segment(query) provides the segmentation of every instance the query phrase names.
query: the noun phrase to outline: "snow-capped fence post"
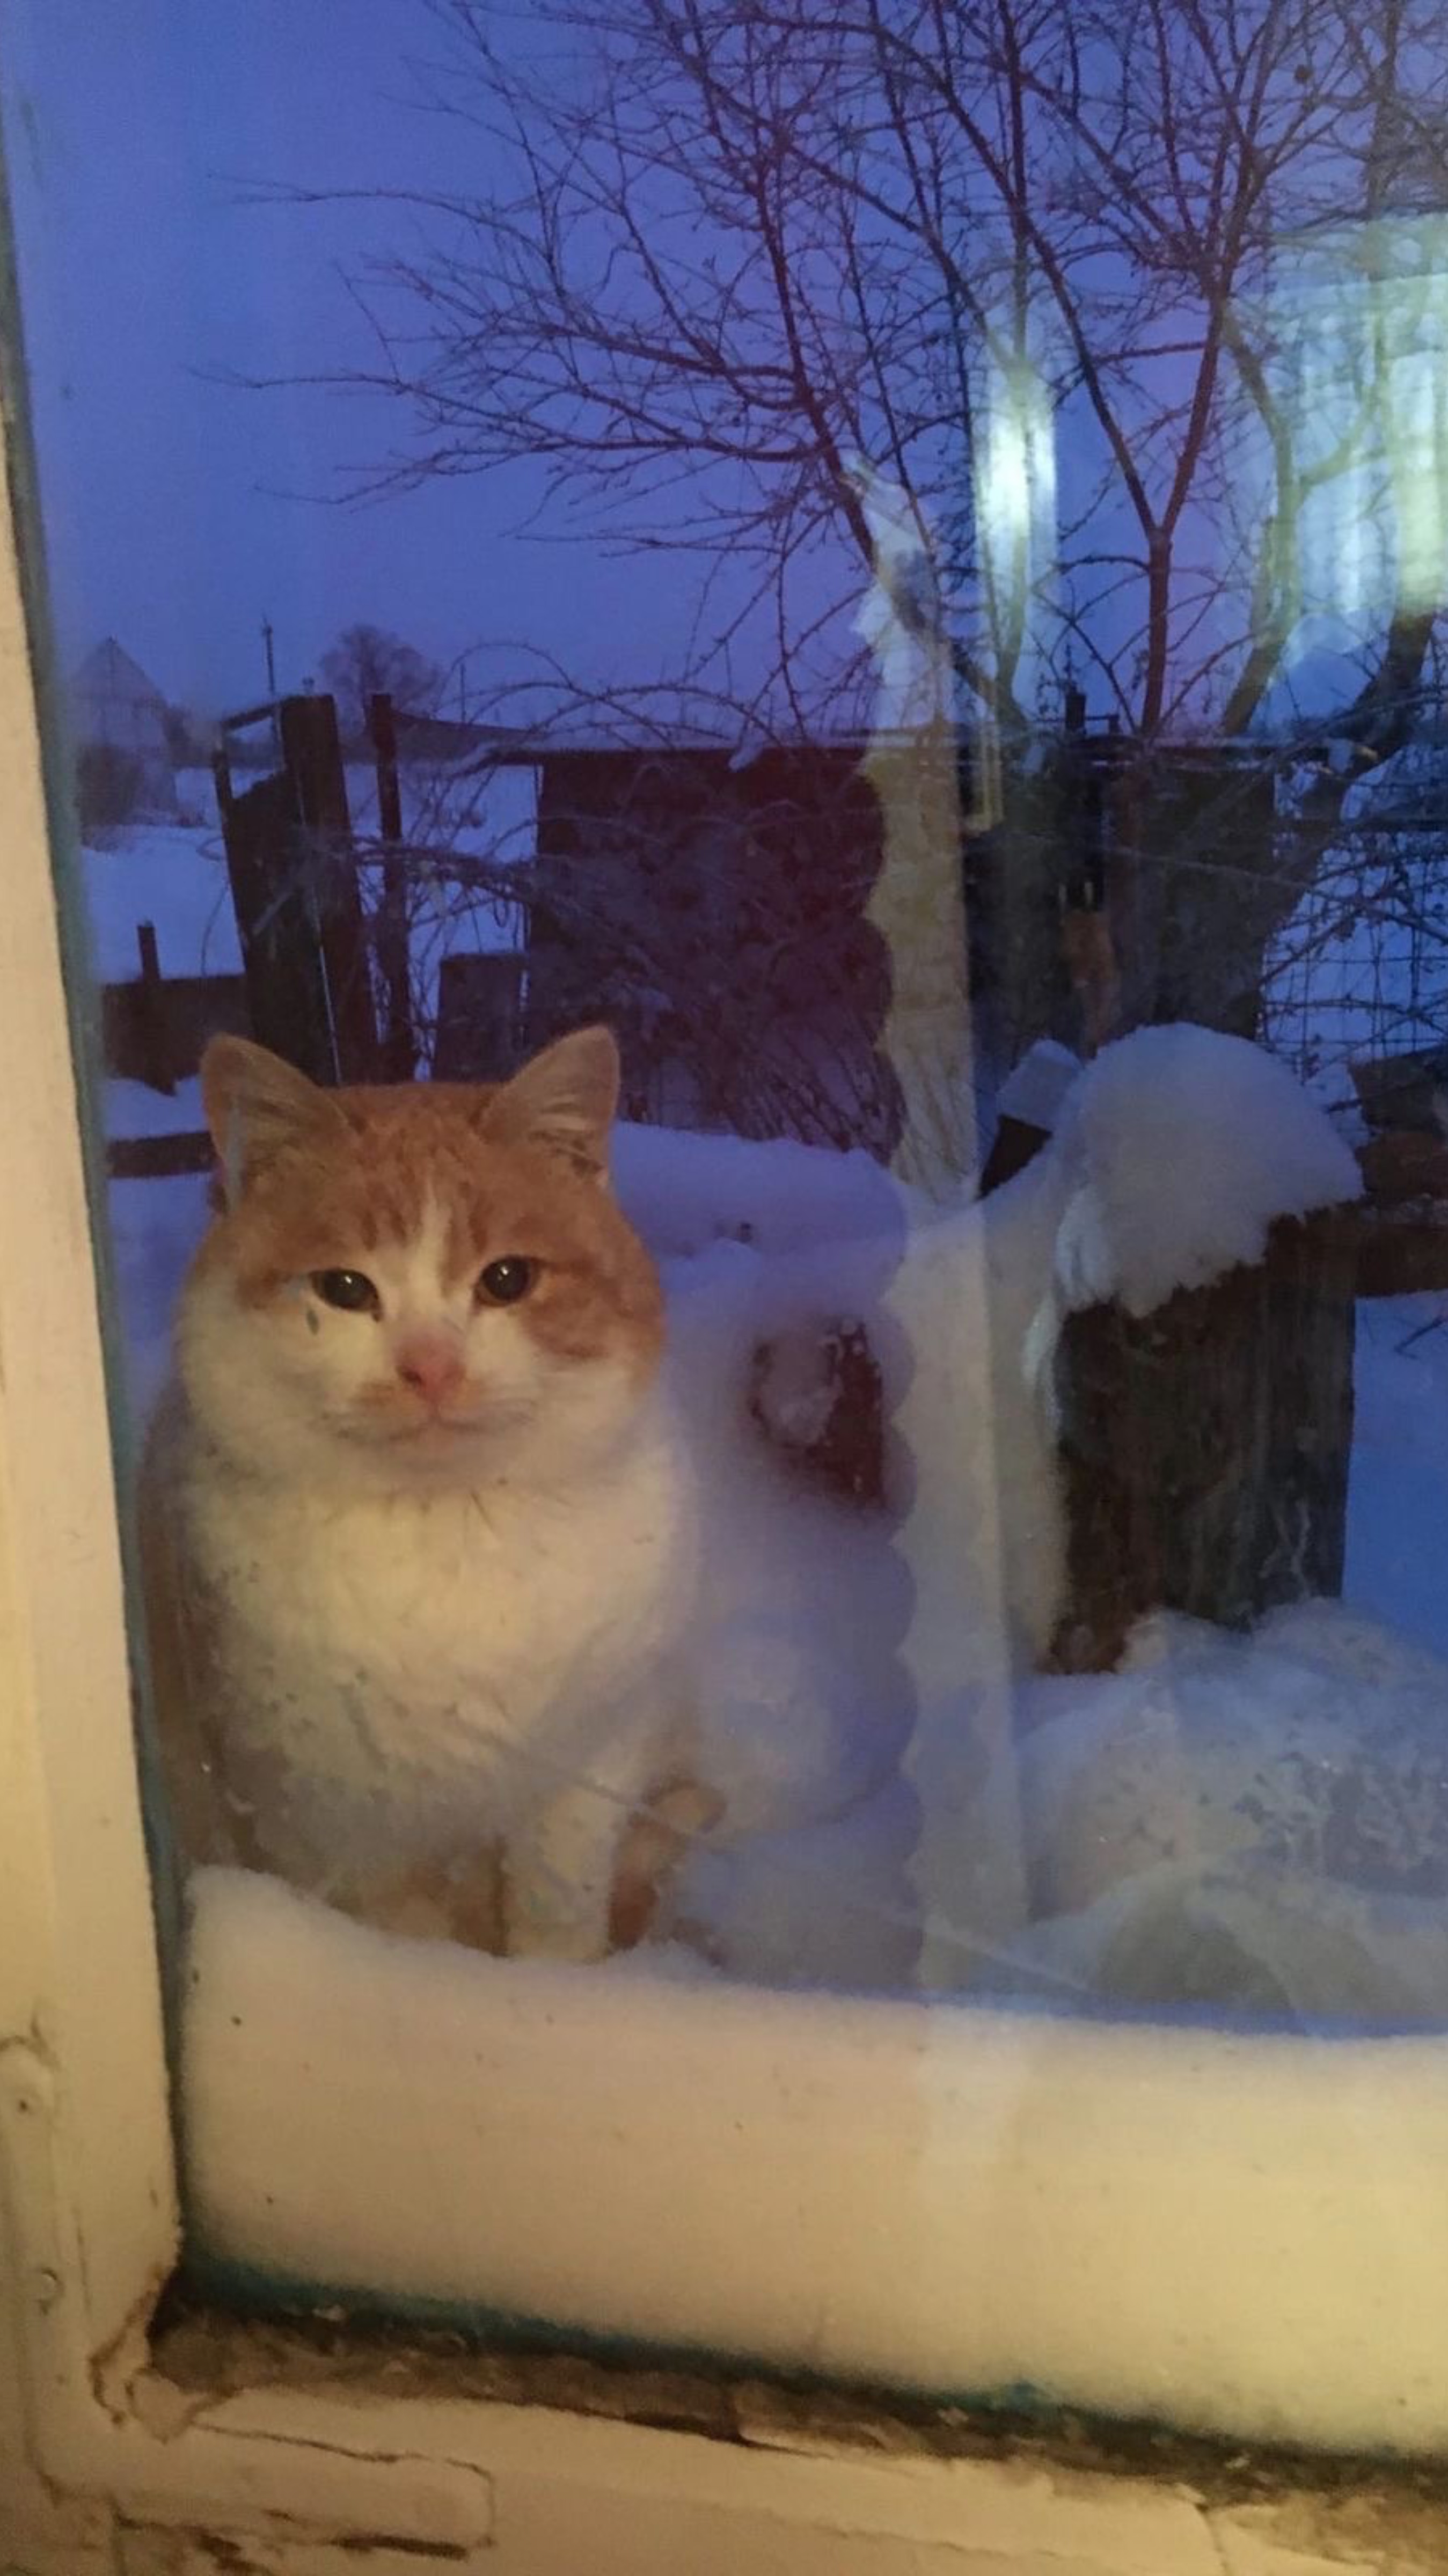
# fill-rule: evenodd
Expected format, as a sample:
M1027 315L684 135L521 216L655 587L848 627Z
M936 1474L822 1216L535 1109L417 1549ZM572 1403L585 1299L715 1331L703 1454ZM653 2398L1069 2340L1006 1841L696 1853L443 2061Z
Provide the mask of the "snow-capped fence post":
M1143 1317L1115 1303L1094 1305L1065 1318L1058 1351L1056 1384L1068 1530L1068 1600L1056 1639L1056 1661L1067 1670L1107 1669L1116 1662L1133 1621L1158 1605L1239 1629L1276 1604L1341 1592L1353 1404L1354 1305L1362 1223L1354 1210L1331 1210L1273 1225L1262 1262L1237 1266L1206 1286L1179 1290Z

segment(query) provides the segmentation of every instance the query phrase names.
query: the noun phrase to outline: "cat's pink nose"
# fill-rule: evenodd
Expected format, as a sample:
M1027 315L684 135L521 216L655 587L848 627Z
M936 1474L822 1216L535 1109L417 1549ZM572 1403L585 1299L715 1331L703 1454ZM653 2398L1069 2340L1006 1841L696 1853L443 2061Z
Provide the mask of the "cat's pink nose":
M398 1345L394 1362L397 1378L435 1408L440 1407L462 1384L465 1373L463 1357L455 1342L438 1334L418 1334Z

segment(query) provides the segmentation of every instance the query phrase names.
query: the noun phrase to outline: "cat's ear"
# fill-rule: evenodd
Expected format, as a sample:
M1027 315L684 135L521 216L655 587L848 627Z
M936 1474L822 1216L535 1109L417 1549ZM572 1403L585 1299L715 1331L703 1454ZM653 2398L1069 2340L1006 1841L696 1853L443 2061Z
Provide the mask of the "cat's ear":
M617 1107L620 1085L620 1061L616 1041L608 1029L598 1025L568 1035L542 1052L494 1094L486 1109L482 1130L497 1142L538 1145L562 1157L591 1178L607 1182L609 1134Z
M231 1036L213 1038L203 1056L200 1073L204 1111L221 1168L225 1204L234 1207L260 1171L285 1147L308 1142L323 1144L339 1135L346 1125L333 1098L278 1056L250 1041Z

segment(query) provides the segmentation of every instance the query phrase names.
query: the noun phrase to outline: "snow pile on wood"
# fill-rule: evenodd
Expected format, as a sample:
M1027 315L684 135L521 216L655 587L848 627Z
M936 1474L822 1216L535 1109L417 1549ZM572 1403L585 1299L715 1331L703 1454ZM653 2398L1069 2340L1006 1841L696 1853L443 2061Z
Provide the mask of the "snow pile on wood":
M1147 1027L1104 1052L1072 1094L1062 1121L1061 1144L1079 1174L1058 1247L1058 1275L1070 1307L1116 1301L1134 1316L1148 1313L1176 1289L1197 1287L1264 1254L1270 1224L1359 1196L1362 1180L1350 1148L1284 1067L1249 1042L1190 1026Z

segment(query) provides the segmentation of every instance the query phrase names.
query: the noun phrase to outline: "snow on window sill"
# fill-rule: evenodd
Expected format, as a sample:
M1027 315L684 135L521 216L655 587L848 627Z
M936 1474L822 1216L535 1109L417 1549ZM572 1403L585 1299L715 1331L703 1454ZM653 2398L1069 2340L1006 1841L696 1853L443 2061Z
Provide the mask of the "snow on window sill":
M261 2283L325 2284L324 2295L478 2310L601 2340L957 2396L1026 2389L1040 2399L1240 2438L1421 2455L1448 2449L1448 2307L1440 2296L1441 2152L1448 2046L1436 2037L1322 2038L1050 2017L1016 2009L757 1990L492 1959L373 1933L265 1879L204 1873L191 1952L201 1980L184 2062L191 2218L199 2250Z

